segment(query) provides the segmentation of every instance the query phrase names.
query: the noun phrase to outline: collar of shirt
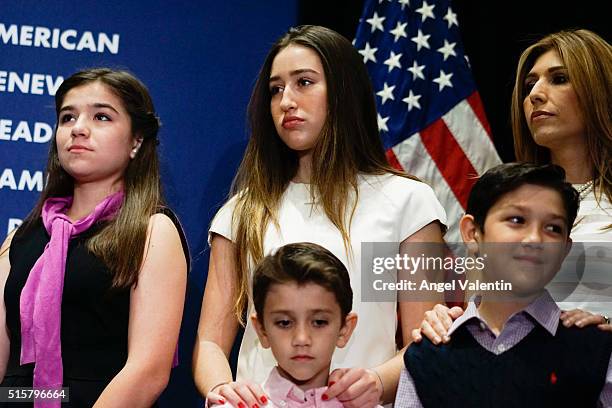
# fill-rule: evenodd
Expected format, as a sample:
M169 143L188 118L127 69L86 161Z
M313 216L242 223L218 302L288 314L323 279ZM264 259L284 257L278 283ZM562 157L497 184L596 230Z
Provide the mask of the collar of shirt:
M524 309L516 313L509 317L507 322L511 321L515 316L524 315L530 315L537 323L554 336L558 328L561 311L547 290L544 290L542 294L533 301ZM461 326L475 319L482 325L483 324L488 328L487 323L480 316L476 305L480 303L479 297L472 297L463 315L456 319L451 326L448 333L449 336ZM504 329L500 335L506 330L507 325L504 325Z
M342 404L336 399L326 401L321 398L328 387L326 386L312 389L304 391L290 381L282 377L278 372L276 367L270 373L268 378L264 385L264 389L268 394L271 400L275 406L283 408L292 408L296 407L303 408L309 407L342 408Z

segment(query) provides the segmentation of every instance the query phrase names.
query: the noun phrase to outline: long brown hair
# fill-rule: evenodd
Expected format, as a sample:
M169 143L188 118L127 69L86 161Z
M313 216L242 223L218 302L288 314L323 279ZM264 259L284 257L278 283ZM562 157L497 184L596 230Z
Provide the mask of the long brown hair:
M325 27L307 25L291 29L273 45L266 58L260 71L248 105L248 119L250 130L250 139L232 187L232 195L236 195L236 203L232 223L237 226L235 241L238 252L238 290L235 296L234 311L240 322L247 302L250 279L248 271L249 262L258 263L263 257L263 237L270 221L278 227L277 211L280 198L298 169L297 154L284 144L277 133L271 115L269 81L272 63L279 52L291 44L297 44L314 50L321 60L327 85L327 118L312 154L311 199L320 203L330 221L341 233L347 253L350 253L350 224L358 201L357 173L374 174L391 173L407 177L411 177L392 168L387 162L378 130L375 102L368 73L357 50L341 35Z
M515 153L518 160L541 164L550 163L550 150L536 144L528 128L523 109L523 102L527 94L524 84L525 79L538 57L550 50L556 51L567 69L570 82L576 93L579 106L585 121L585 134L592 174L595 184L598 200L602 193L612 202L612 46L596 34L585 29L562 31L548 35L526 49L522 54L519 60L512 98L511 119L514 136Z
M87 248L105 263L113 273L113 287L126 288L136 284L139 270L143 260L149 219L164 205L159 174L159 162L157 152L157 134L160 126L151 97L145 85L128 72L106 68L95 68L78 72L66 79L59 88L55 96L56 119L59 120L59 113L66 95L71 89L96 81L100 82L121 99L123 106L130 116L132 135L143 139L137 155L129 163L124 174L124 202L116 218L108 223L96 234L87 241ZM25 220L18 233L22 233L41 217L41 213L44 202L49 197L73 195L74 179L60 166L55 134L50 145L47 167L48 181L35 207Z

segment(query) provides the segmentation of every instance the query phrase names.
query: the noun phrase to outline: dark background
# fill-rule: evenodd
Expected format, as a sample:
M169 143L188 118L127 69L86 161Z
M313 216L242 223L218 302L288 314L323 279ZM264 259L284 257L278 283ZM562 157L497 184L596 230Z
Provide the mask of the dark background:
M516 66L521 52L529 45L548 33L570 28L584 28L592 30L610 42L610 2L603 0L584 0L575 2L557 1L538 1L454 0L452 4L453 11L457 14L466 54L469 58L474 76L492 129L495 145L502 160L506 162L514 159L512 139L509 119L510 113L510 102ZM354 38L364 4L364 0L301 0L298 4L298 23L303 24L314 24L326 26L339 32L351 40Z

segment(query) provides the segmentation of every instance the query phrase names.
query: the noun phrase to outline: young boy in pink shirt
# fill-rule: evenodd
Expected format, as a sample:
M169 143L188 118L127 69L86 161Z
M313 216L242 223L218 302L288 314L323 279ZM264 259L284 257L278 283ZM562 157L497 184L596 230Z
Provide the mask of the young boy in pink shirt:
M343 404L335 398L330 400L326 394L332 355L337 347L345 347L357 323L357 316L352 310L353 295L347 270L341 261L325 248L312 243L296 243L285 245L264 259L255 269L253 279L253 300L256 313L251 316L259 338L264 348L270 348L277 362L277 366L271 372L262 387L269 399L257 406L288 408L342 408ZM215 407L230 407L247 408L243 402L238 399Z

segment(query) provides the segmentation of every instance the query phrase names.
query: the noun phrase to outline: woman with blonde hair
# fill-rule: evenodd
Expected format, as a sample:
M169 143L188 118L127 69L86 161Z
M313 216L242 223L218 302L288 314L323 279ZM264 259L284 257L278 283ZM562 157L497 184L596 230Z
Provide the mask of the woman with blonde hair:
M517 160L541 164L551 162L565 168L567 180L580 192L581 202L577 221L571 233L573 241L612 241L612 46L593 32L581 29L562 31L548 35L525 50L519 60L511 107L512 126Z
M356 301L353 308L360 320L353 339L343 350L337 350L332 363L331 385L325 393L328 398L338 397L346 407L373 407L380 401L392 402L402 364L395 347L397 302L361 303L361 242L398 242L398 251L408 253L412 242L442 242L442 225L445 221L445 213L429 186L393 169L387 162L378 131L375 102L367 71L358 53L346 39L334 31L319 26L302 26L290 30L272 46L259 74L248 108L251 136L242 162L235 179L231 198L217 214L210 229L211 257L194 355L194 374L197 387L210 403L229 402L239 408L265 405L268 399L259 385L275 364L272 354L261 346L249 320L246 325L238 362L237 382L232 381L228 357L245 312L252 310L249 298L252 266L276 248L291 242L314 242L332 251L349 269ZM423 312L436 302L400 302L401 324L404 335L416 326Z

